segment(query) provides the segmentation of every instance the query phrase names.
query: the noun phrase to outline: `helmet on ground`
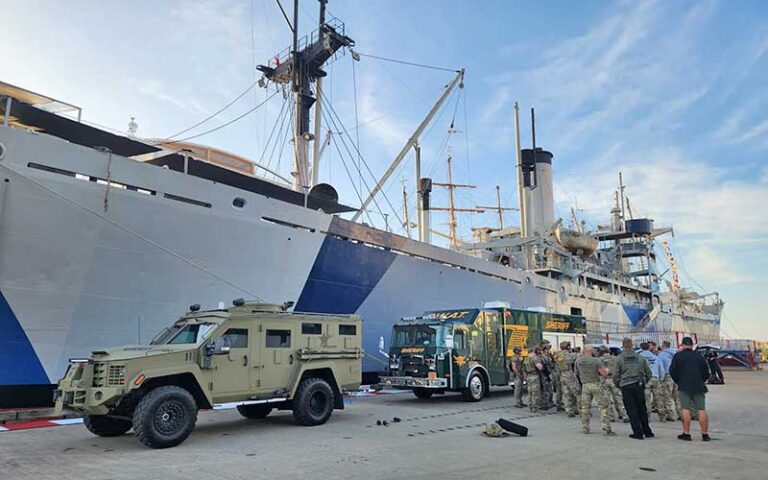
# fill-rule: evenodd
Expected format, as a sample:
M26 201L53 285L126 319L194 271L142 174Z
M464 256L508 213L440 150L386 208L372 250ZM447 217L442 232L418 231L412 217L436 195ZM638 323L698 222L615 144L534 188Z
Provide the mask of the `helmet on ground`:
M502 428L498 424L494 423L485 424L483 428L483 434L490 437L502 437L504 433Z

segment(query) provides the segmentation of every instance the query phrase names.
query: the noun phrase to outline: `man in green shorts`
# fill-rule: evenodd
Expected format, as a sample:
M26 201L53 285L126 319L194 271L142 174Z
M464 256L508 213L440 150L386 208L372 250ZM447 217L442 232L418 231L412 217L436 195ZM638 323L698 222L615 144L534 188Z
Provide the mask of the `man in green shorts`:
M705 382L708 378L709 374L707 363L703 356L693 350L693 340L689 337L684 337L681 343L681 350L674 355L670 368L670 374L678 387L678 392L681 408L681 416L683 427L683 433L677 436L679 440L690 441L691 410L698 410L698 417L701 429L703 441L710 441L708 430L708 417L705 407L705 395L708 391Z

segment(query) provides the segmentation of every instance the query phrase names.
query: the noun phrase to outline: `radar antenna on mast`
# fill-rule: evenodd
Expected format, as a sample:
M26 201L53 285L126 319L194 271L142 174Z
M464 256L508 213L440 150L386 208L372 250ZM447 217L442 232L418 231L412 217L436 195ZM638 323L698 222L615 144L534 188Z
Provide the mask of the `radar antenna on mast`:
M315 32L299 40L298 33L298 0L294 0L293 43L292 47L275 56L267 65L260 65L256 68L263 73L265 82L258 82L266 88L270 82L285 85L290 84L294 95L295 103L294 146L295 152L293 188L297 191L303 191L311 186L309 159L309 142L315 140L315 135L310 127L310 110L318 99L312 91L311 85L328 74L321 68L334 59L337 52L345 47L352 47L356 42L344 34L344 23L335 18L324 22L326 0L321 0L321 24ZM316 170L312 176L318 178Z

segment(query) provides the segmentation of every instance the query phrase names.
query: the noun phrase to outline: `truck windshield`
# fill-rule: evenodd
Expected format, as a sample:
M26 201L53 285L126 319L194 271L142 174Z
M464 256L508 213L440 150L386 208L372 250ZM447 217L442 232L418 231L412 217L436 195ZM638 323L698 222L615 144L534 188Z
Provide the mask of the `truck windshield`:
M405 325L394 327L392 339L392 346L398 347L413 346L436 346L438 341L438 332L441 327L438 325Z
M167 344L195 344L200 342L206 338L213 330L216 326L216 324L210 323L202 323L198 324L189 324L178 327L174 326L169 333L162 337L167 340L158 343Z

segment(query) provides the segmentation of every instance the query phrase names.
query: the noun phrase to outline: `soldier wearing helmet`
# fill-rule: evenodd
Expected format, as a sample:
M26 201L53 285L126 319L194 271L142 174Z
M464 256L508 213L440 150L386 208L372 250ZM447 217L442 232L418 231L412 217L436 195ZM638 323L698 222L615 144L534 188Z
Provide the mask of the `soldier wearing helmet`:
M510 368L513 378L515 405L518 409L527 406L522 399L523 385L524 377L523 360L521 354L521 347L514 347L513 351L514 353L510 360Z
M557 367L557 374L560 380L560 385L562 392L562 405L568 417L575 417L580 407L580 391L578 381L573 370L573 365L575 361L575 356L571 350L571 343L568 341L561 341L560 346L561 350L555 353L555 363Z
M622 392L613 382L613 372L615 364L615 357L611 355L608 347L604 345L599 347L598 357L601 362L603 367L607 372L607 376L601 378L601 385L605 391L606 396L609 402L609 417L612 422L616 421L617 413L619 419L623 419L624 423L629 423L626 410L623 403Z

